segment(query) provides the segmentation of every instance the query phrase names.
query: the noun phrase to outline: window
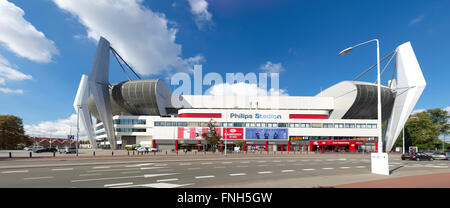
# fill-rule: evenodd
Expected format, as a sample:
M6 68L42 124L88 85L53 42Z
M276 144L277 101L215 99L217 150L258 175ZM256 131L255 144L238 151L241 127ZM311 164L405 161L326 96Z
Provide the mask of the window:
M290 123L289 126L289 128L295 128L295 123Z
M333 128L333 124L331 123L323 123L323 128Z
M345 128L355 128L355 124L345 124Z
M232 126L237 127L244 127L244 123L238 122L232 124L234 125Z
M137 124L144 125L146 124L146 120L144 119L115 119L114 122L114 124L129 125L135 125Z
M163 122L155 121L154 124L154 126L165 126L165 122Z
M278 123L278 127L284 127L282 128L288 127L288 124L286 123Z
M356 124L356 128L366 128L366 124Z
M177 126L185 127L189 125L188 124L187 122L177 122Z
M309 123L301 123L300 127L303 128L311 128L311 124Z
M377 128L377 124L367 124L367 128L377 129L375 128Z
M338 124L334 124L334 128L344 128L344 124L340 123L336 123Z
M296 128L300 128L300 124L299 123L295 123L294 126Z
M116 128L116 132L146 132L146 129L145 128L141 129L133 128Z
M177 123L175 122L166 122L166 126L176 126Z

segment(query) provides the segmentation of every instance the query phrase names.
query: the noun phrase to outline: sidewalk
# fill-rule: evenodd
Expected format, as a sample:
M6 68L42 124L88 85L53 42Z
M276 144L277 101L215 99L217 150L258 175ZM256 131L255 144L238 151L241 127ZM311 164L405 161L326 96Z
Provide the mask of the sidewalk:
M333 188L450 188L450 173L438 173L436 174L431 174L411 176L379 180L368 181L348 184L342 185L333 186Z

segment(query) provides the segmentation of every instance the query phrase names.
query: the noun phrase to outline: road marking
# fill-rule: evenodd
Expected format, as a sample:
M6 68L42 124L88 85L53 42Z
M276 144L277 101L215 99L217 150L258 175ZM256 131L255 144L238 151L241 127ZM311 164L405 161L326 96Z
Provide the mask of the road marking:
M158 188L175 188L184 186L193 185L193 183L189 184L179 184L161 183L153 183L149 184L142 184L126 186L112 187L110 188L124 188L137 187L141 187Z
M296 162L296 160L287 160L287 162Z
M139 167L151 165L154 165L156 163L145 163L141 164L131 165L124 166L127 167Z
M156 181L159 182L163 182L172 181L176 181L180 179L176 178L172 178L170 179L161 179Z
M212 175L209 175L205 176L197 176L194 178L198 179L209 178L213 178L216 176Z
M219 166L217 167L212 167L217 169L218 168L227 168L224 166Z
M12 171L4 171L0 172L3 174L16 173L26 173L30 171L27 170L16 170Z
M52 171L61 171L72 170L75 168L62 168L58 169L52 169Z
M55 178L52 176L45 176L43 177L38 177L24 178L24 180L35 180L42 179L46 179Z
M128 174L141 173L141 171L130 171L126 172L120 172L123 174Z
M95 166L97 167L92 167L92 169L102 169L111 168L111 166Z
M242 161L239 163L250 163L250 161Z
M282 162L279 160L273 160L275 161L271 161L274 162Z
M233 162L222 162L222 164L231 164Z
M144 168L140 168L140 170L145 170L158 169L165 168L163 167L142 167Z
M127 179L125 178L140 178L145 177L143 178L153 177L164 176L177 174L179 173L166 173L164 174L150 174L146 175L130 176L117 177L103 178L84 179L74 180L71 181L72 183L79 182L98 181L105 180Z
M256 161L259 163L265 163L267 161Z
M99 173L94 173L92 174L82 174L78 175L83 177L84 176L91 176L102 175Z
M236 173L232 174L229 174L229 176L239 176L248 175L245 173Z
M303 171L314 171L316 169L303 169Z
M126 182L128 183L123 183L109 184L105 184L104 187L120 186L130 185L134 184L132 183L134 182Z
M287 164L278 164L275 166L285 166Z
M294 170L281 170L281 172L285 173L286 172L294 172Z
M177 165L192 165L192 163L180 163Z
M261 171L263 172L258 172L258 174L271 174L273 172L269 171Z
M202 168L188 168L188 170L197 170Z
M356 166L356 168L365 168L367 166Z
M351 167L338 167L341 169L349 169Z
M321 168L324 170L331 170L335 168L333 168Z
M205 163L200 163L203 165L212 164L212 162L203 162Z
M107 172L120 171L135 170L138 168L128 168L126 169L106 169L102 170L104 169L98 170L89 170L86 172Z
M247 165L243 165L239 166L235 166L240 168L243 167L250 167Z

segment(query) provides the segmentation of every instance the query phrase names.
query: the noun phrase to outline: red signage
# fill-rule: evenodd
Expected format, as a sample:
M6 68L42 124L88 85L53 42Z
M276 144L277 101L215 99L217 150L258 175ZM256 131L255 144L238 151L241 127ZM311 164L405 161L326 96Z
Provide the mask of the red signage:
M360 141L354 140L329 140L325 141L310 141L310 144L313 145L360 145L364 144Z
M224 134L223 134L225 139L243 139L243 128L224 128Z

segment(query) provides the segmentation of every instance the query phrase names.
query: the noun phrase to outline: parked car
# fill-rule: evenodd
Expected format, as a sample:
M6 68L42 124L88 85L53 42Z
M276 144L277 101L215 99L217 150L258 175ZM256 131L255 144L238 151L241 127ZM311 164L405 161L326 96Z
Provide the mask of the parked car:
M77 153L77 151L76 147L66 147L59 150L60 155L62 153L69 154L73 153Z
M143 147L138 147L136 150L139 152L157 152L157 148Z
M414 160L418 161L423 160L433 160L435 159L431 156L422 152L416 152L418 153L413 153L410 158L410 160Z
M414 154L412 153L404 153L406 154L402 154L401 157L402 160L410 159L411 158L411 154Z
M42 146L31 146L29 147L28 147L24 150L30 151L34 151L32 152L43 149L45 148Z
M432 154L432 157L435 159L444 160L448 160L448 157L446 153L442 153L436 152Z
M42 148L44 149L39 149L34 151L35 153L48 152L53 152L51 153L56 152L57 152L57 149L55 148Z

